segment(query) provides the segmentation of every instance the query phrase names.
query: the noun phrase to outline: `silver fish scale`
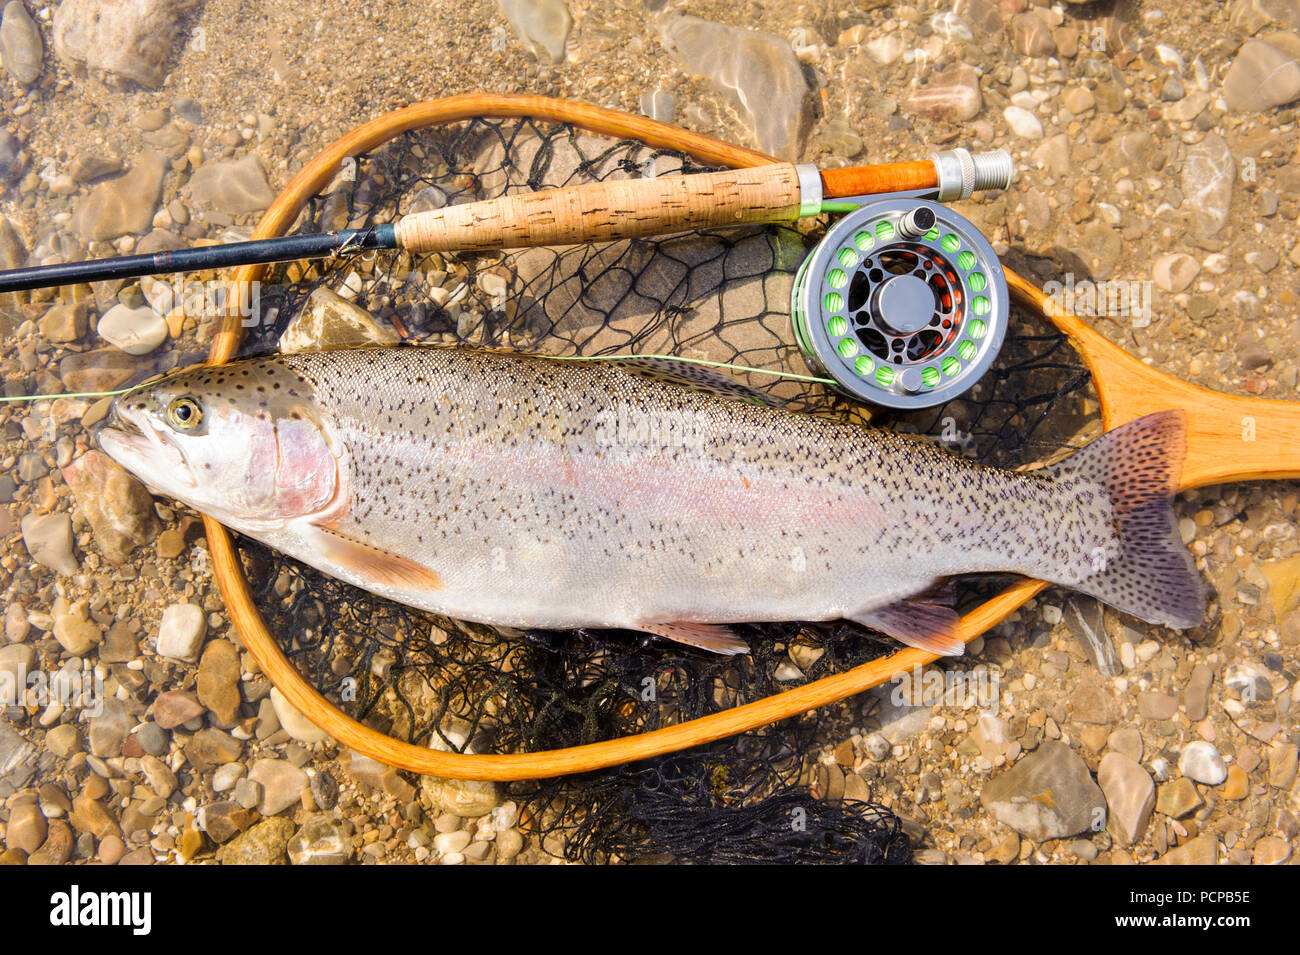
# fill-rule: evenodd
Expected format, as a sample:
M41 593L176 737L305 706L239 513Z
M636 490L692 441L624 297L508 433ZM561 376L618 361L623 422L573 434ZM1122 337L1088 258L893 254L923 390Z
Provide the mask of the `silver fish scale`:
M1019 572L1071 585L1119 553L1108 498L1097 485L986 468L917 439L745 403L666 384L606 362L553 360L456 349L410 347L286 355L252 361L291 369L309 386L323 418L347 449L346 478L353 506L337 530L425 565L442 577L443 588L424 592L373 590L429 610L500 625L633 627L645 622L725 622L853 617L925 589L939 577L972 572ZM264 535L266 542L320 566L292 534Z

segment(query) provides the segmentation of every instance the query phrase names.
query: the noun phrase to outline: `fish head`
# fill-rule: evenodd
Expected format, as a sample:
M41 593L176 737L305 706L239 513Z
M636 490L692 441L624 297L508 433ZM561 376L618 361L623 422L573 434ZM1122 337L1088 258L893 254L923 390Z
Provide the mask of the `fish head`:
M324 522L344 503L342 453L312 396L311 387L274 358L216 366L198 366L164 376L115 399L108 425L98 432L99 447L157 494L172 497L237 529L253 532L279 529L296 520L310 518Z

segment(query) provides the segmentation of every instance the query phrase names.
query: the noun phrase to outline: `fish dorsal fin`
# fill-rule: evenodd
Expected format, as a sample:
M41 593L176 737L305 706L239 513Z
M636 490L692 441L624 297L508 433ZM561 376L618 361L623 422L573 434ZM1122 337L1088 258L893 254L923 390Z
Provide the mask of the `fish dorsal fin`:
M637 376L735 400L769 406L778 406L780 402L761 391L741 383L727 374L713 367L686 360L660 356L631 356L622 358L608 359L608 363Z

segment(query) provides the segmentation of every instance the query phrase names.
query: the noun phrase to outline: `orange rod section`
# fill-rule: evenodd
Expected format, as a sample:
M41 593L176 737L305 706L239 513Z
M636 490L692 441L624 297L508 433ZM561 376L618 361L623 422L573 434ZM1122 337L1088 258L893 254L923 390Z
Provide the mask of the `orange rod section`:
M822 170L820 174L826 200L853 196L933 188L938 185L937 172L933 162L927 160L902 163Z

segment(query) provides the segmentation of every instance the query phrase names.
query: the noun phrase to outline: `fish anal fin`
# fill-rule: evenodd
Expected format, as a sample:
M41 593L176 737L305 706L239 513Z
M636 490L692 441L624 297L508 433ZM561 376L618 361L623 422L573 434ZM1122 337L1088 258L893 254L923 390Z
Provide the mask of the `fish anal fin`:
M722 655L748 654L749 650L748 644L737 636L730 628L722 625L702 623L656 623L639 623L636 628L679 643Z
M404 591L420 591L441 590L444 585L440 576L435 572L409 559L370 544L328 526L314 524L306 534L312 541L322 558L374 584Z
M853 621L881 632L909 646L942 656L958 656L964 653L965 645L958 635L957 629L960 618L952 608L940 602L946 594L948 588L939 588L905 598L852 617Z

